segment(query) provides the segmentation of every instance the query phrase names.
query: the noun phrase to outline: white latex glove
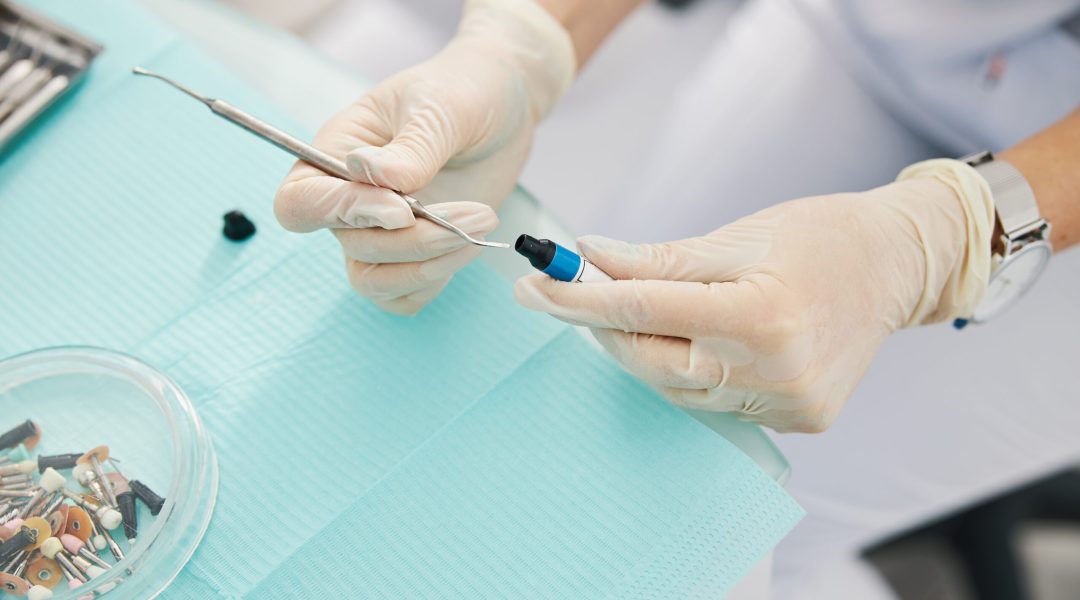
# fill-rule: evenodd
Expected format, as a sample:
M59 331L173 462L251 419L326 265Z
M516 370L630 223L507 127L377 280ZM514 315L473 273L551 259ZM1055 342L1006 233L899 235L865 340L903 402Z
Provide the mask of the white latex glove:
M414 314L439 293L454 273L478 255L480 250L427 220L414 218L406 203L389 190L412 194L431 209L473 235L482 237L498 225L495 209L512 190L527 155L535 123L552 108L570 84L576 67L572 45L567 31L533 0L468 0L457 36L436 57L389 78L324 124L313 145L344 160L356 183L343 181L298 161L275 196L275 213L284 227L298 233L330 228L343 246L349 279L356 290L391 312Z
M656 245L633 245L597 237L580 238L579 247L587 258L620 282L563 283L539 274L519 279L515 291L520 304L589 327L602 345L631 372L653 385L675 404L698 409L726 411L781 431L821 432L831 424L860 379L884 338L898 328L970 315L985 289L990 269L990 242L994 214L988 185L971 167L957 161L939 160L912 166L895 183L863 193L808 198L783 203L742 219L703 237Z

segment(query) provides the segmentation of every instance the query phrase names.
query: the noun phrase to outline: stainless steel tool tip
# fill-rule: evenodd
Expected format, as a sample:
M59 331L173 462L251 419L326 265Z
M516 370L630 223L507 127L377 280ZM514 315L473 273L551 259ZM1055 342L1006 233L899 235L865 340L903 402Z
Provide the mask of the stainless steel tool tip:
M133 67L132 73L161 80L192 97L209 106L213 100L196 92L188 87L169 78L141 67Z

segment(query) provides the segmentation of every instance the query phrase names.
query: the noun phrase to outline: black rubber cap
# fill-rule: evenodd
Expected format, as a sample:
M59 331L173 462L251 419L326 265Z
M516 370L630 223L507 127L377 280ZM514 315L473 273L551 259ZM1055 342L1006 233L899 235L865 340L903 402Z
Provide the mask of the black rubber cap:
M13 535L7 540L0 544L0 559L5 559L13 555L28 545L36 543L38 534L37 530L23 526L18 532Z
M516 252L528 259L533 267L539 270L544 270L549 266L554 257L556 250L556 245L549 240L545 239L539 240L523 233L517 239L514 246Z
M256 231L255 224L250 220L239 210L233 210L224 215L224 220L223 235L228 239L232 241L243 241L248 239L254 235Z
M137 513L135 505L135 493L128 491L116 495L118 507L122 517L123 525L127 539L132 540L136 538L137 534Z
M133 480L128 483L131 490L149 509L152 515L158 515L166 500L157 494L144 484L137 480Z
M0 436L0 448L11 448L32 437L37 434L37 429L34 423L28 419Z
M39 456L37 459L39 472L42 473L48 468L52 468L56 470L62 470L74 468L82 454L78 453L72 453L68 454L64 454L45 456Z

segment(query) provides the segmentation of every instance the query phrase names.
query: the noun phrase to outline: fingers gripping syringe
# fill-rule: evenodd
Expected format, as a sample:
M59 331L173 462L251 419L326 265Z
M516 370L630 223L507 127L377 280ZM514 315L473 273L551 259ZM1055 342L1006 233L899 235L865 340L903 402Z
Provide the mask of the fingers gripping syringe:
M334 157L243 111L225 101L206 97L168 78L137 66L132 70L135 74L156 78L169 84L205 104L212 112L286 151L299 159L312 165L331 175L349 181L354 181L343 161ZM477 246L500 248L509 248L509 244L476 239L458 227L429 210L415 198L392 189L408 204L414 215L427 219L454 233L466 241Z

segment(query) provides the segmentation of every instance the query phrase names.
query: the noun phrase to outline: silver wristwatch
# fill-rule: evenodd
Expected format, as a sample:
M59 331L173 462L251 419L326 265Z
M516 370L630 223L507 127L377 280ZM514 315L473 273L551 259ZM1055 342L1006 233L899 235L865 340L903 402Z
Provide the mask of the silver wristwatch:
M991 273L986 292L973 314L968 319L957 319L954 324L959 329L971 322L979 323L988 321L1011 306L1030 289L1046 267L1052 254L1049 238L1051 225L1040 215L1033 191L1023 175L1014 167L1005 161L995 160L991 152L985 151L960 159L973 167L989 184L996 212L996 227L992 247Z

